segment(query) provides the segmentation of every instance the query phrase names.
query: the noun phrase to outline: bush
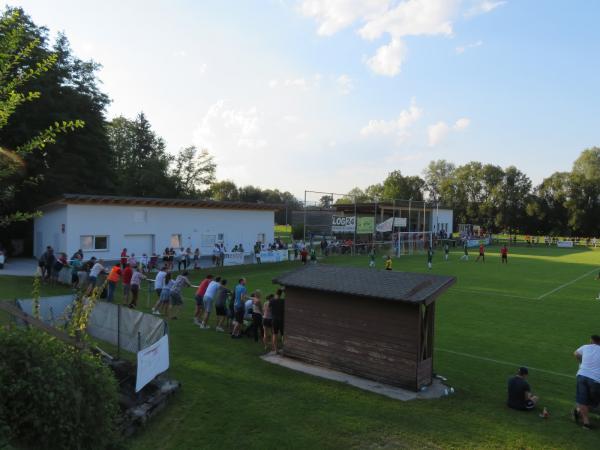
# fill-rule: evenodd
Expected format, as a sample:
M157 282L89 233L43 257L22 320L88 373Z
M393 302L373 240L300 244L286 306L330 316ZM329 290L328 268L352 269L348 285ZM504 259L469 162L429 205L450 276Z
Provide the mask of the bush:
M115 446L118 439L116 420L118 412L117 383L111 371L96 357L86 352L81 352L42 332L24 329L0 330L0 431L10 443L20 448L73 449L103 449Z

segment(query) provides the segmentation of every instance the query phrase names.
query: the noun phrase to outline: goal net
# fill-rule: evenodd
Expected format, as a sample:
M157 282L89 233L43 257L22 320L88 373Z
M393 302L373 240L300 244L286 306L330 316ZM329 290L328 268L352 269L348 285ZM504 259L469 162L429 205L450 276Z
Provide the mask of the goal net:
M419 232L401 232L395 233L393 244L393 246L396 256L418 254L425 253L433 243L433 233L430 231L421 231Z

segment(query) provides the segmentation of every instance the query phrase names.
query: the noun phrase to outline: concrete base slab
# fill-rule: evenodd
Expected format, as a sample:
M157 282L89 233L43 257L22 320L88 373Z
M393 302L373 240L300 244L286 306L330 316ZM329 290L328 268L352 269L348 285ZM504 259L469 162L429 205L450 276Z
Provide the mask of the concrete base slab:
M450 388L438 379L434 379L434 382L423 391L416 392L398 387L388 385L318 366L312 365L271 352L260 357L265 361L300 372L323 378L348 384L355 387L401 401L407 401L417 399L433 399L442 397L448 394Z
M37 259L19 258L8 258L7 262L5 263L4 268L0 270L0 276L4 275L11 276L34 276L37 270Z

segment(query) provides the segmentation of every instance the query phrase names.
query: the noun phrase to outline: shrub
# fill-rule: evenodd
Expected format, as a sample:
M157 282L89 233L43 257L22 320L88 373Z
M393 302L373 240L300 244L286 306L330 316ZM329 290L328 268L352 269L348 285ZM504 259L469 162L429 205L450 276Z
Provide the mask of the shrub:
M0 431L10 443L20 448L73 449L105 449L117 445L118 436L116 425L118 411L117 382L111 371L96 357L86 352L77 350L50 336L36 330L20 329L0 330Z

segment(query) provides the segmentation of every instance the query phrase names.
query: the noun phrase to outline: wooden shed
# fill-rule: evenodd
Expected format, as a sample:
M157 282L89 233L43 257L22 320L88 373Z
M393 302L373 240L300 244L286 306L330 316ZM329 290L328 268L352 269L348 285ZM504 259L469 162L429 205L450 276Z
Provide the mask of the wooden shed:
M450 276L445 276L326 265L310 265L277 278L273 281L286 287L284 318L285 334L284 356L395 386L416 390L432 382L435 311L435 302L438 296L451 286L456 279Z

